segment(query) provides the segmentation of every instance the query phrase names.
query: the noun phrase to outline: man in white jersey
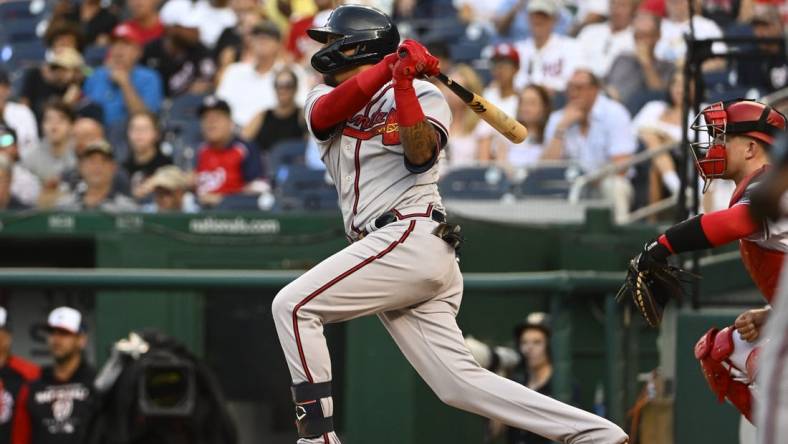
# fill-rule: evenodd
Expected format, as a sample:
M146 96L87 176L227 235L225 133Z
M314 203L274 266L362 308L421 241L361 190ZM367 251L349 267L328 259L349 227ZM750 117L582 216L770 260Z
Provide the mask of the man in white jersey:
M448 225L438 189L437 158L447 139L451 116L445 98L434 85L416 78L438 74L438 61L420 44L409 39L400 44L398 31L387 15L375 9L351 4L336 8L324 27L308 30L310 37L325 45L312 59L313 68L324 74L325 82L310 92L305 109L310 131L317 140L323 162L336 184L347 235L352 244L319 264L280 291L271 307L291 376L300 444L340 442L333 428L332 377L330 360L322 325L376 314L411 364L443 402L564 443L619 444L627 442L627 435L611 422L542 395L480 368L470 355L455 319L462 297L462 278L454 252L459 242L456 226Z

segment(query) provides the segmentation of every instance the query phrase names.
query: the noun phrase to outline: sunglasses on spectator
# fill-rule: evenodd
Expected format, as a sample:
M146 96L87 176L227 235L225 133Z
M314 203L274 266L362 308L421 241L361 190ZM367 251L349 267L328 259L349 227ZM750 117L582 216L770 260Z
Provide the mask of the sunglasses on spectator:
M292 82L282 82L280 83L275 83L274 87L276 88L274 89L294 89L296 85Z

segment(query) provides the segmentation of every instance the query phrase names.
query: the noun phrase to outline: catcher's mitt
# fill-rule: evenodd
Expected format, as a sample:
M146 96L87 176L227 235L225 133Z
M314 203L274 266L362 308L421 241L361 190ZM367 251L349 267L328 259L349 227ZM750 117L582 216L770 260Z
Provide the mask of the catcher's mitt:
M698 276L679 268L668 264L664 255L654 254L653 250L656 242L648 242L641 253L630 261L626 278L616 297L619 302L629 294L636 306L648 324L652 327L656 327L660 324L664 309L672 297L680 300L684 293L682 283Z

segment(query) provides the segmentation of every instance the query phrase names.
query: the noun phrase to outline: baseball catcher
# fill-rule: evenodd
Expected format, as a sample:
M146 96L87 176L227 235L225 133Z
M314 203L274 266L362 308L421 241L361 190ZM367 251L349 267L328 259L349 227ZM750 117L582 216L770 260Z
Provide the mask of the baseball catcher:
M770 107L754 101L741 99L709 105L698 116L691 127L702 134L702 142L692 145L696 166L704 182L704 193L714 178L734 180L736 187L727 209L695 216L669 228L656 239L647 243L641 253L631 261L625 282L618 294L619 298L630 296L648 324L654 327L659 325L666 304L681 294L681 282L691 277L687 272L667 264L668 257L679 253L717 247L738 240L743 264L768 303L775 292L784 254L788 249L788 225L784 223L759 222L750 215L751 195L769 167L771 149L775 135L786 130L786 117ZM758 338L770 310L769 306L742 312L733 325L722 329L710 328L695 345L695 353L707 381L719 400L727 399L751 421L753 399L751 390L757 374Z

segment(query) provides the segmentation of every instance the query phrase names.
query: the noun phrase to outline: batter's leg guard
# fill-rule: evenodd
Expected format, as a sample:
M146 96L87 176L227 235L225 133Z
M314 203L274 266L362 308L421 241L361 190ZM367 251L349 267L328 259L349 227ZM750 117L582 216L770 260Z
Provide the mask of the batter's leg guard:
M329 398L332 396L331 381L320 383L304 383L292 386L292 394L295 405L297 430L300 438L315 438L334 431L333 420L333 416L325 417L321 402L321 398Z
M752 422L752 395L747 385L734 379L731 373L731 364L726 360L733 351L732 326L720 331L714 327L703 335L696 344L694 350L696 358L700 363L704 376L711 389L717 396L719 402L728 399L746 418Z

